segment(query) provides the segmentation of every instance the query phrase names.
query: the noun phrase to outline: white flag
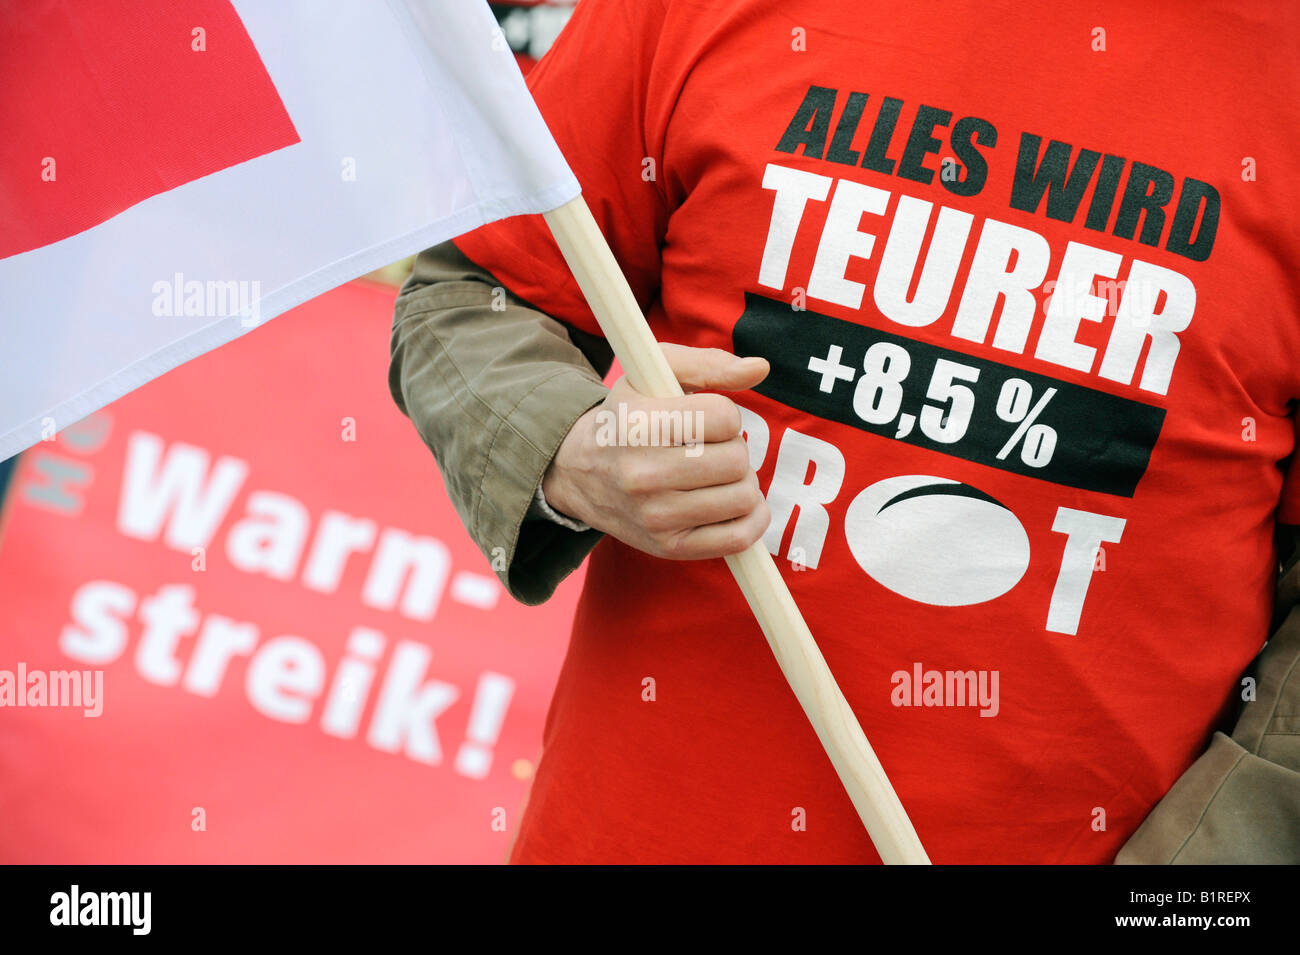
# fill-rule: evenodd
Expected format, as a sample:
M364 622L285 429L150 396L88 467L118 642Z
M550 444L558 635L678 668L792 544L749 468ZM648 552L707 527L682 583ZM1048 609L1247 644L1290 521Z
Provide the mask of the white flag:
M580 189L539 115L497 24L482 0L186 0L118 0L79 5L34 0L9 7L0 24L0 351L0 461L48 436L162 373L347 280L497 218L550 210L577 196ZM221 414L221 395L213 394L212 413Z

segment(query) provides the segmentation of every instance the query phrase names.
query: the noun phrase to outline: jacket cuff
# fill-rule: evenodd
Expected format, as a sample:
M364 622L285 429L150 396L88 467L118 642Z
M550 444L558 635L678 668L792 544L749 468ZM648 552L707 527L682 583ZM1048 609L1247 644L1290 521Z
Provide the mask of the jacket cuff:
M561 371L547 378L527 393L486 438L489 447L472 523L473 535L511 596L527 605L537 605L550 598L562 580L578 568L604 534L591 528L579 532L548 520L527 519L534 510L535 491L568 432L581 415L604 400L609 390L578 371Z
M586 523L566 516L555 510L546 499L541 481L536 488L533 503L525 519L543 519L574 531L581 532L592 529Z

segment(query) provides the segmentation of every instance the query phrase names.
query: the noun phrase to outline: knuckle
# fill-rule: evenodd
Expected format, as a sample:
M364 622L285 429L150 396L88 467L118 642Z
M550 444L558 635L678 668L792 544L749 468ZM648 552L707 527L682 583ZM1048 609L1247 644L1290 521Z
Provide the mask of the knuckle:
M619 482L624 492L632 496L642 496L648 494L655 488L657 481L656 469L650 462L637 455L622 454L618 468Z
M744 550L754 541L750 536L750 530L743 521L738 521L730 527L724 537L725 553L729 555L738 553Z
M723 419L727 429L727 434L737 436L741 433L742 427L742 422L739 408L734 402L729 399L724 398L725 406L724 410L725 418Z
M728 476L738 481L750 473L748 450L745 444L738 439L734 439L726 446L724 462Z
M656 535L650 535L645 541L641 549L652 556L663 559L671 559L668 550L668 542L664 539Z
M661 556L674 560L683 560L689 558L687 539L686 535L682 533L664 535L660 538Z
M661 501L654 499L649 499L640 507L639 518L641 525L652 534L663 534L674 529L675 525L670 509Z
M739 410L735 403L726 396L712 394L700 396L703 413L714 428L729 437L739 434L741 429L741 419Z

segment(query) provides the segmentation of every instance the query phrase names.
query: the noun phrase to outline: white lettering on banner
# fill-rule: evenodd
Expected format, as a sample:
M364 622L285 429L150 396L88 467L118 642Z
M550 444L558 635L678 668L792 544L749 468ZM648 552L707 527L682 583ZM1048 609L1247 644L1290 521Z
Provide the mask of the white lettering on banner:
M1044 323L1032 355L1037 359L1130 385L1149 342L1138 389L1166 395L1179 349L1178 334L1190 327L1196 301L1195 286L1183 275L1136 259L1132 261L1097 369L1097 349L1077 340L1083 322L1104 322L1108 300L1092 293L1095 281L1117 278L1125 257L1074 241L1063 252ZM847 277L853 259L870 260L875 253L877 233L861 229L864 215L885 216L892 194L869 185L767 164L761 186L774 193L773 209L757 282L764 287L785 291L795 241L809 203L830 200L806 288L807 296L857 311L862 307L866 284ZM874 304L882 317L908 327L933 325L948 309L974 221L969 213L941 206L913 297L909 297L934 205L907 195L899 195L874 281ZM972 264L957 305L951 335L971 341L985 343L999 300L1006 300L993 337L993 347L1025 354L1037 302L1032 290L1043 287L1052 252L1045 238L1031 231L988 218L980 230Z
M387 642L383 634L366 627L354 627L345 646L347 654L339 665L329 699L322 715L321 726L326 733L346 739L355 736L358 730L364 706L373 682L376 666Z
M118 514L118 530L125 535L149 541L158 539L163 522L168 521L163 543L174 549L189 552L193 547L206 546L232 503L248 473L248 462L224 455L208 475L211 458L207 450L179 442L172 443L163 462L164 443L162 437L138 430L129 436Z
M432 650L410 639L390 643L383 633L370 627L354 626L336 665L314 641L300 634L264 634L256 623L198 609L201 589L196 583L164 583L147 596L112 580L87 580L70 598L70 620L59 633L58 647L69 658L108 665L126 656L144 681L211 699L237 685L252 708L277 723L306 724L317 718L321 732L341 740L363 738L367 745L429 766L448 762L437 723L458 703L469 714L463 739L452 747L451 770L469 779L486 779L515 686L514 678L487 670L477 675L472 693L432 673ZM451 551L443 541L336 510L322 511L313 535L311 512L294 496L267 489L245 490L249 462L141 431L128 434L116 527L131 538L161 543L188 556L194 547L211 551L214 538L226 527L224 552L234 570L282 582L294 580L312 591L331 593L358 575L348 572L354 557L369 558L357 598L362 605L422 622L434 619L444 596L479 611L495 608L502 588L495 577L466 570L453 572Z
M181 585L162 586L156 595L141 603L139 615L145 624L136 651L136 667L141 676L148 681L164 686L174 686L181 678L182 666L176 657L181 640L194 631L200 620L193 608L195 592L193 587Z
M87 662L111 664L127 650L133 620L139 626L134 665L141 678L208 698L220 694L236 658L247 658L242 690L251 706L268 718L290 724L307 724L318 711L320 730L339 739L357 738L388 640L380 631L359 626L352 629L331 683L325 655L315 642L298 635L279 635L263 641L257 624L197 610L193 586L169 584L141 600L131 588L117 582L97 580L80 585L71 597L70 622L63 628L59 645L66 656ZM436 723L463 695L458 685L429 676L433 653L425 644L400 639L394 645L364 738L370 747L429 765L442 765L445 756ZM479 675L470 703L468 724L452 769L470 779L485 779L515 685L511 677L488 671ZM180 649L192 643L187 659Z
M492 610L497 604L502 591L496 578L469 571L460 571L452 578L450 592L452 599L463 604L485 610Z
M269 489L249 492L242 512L225 535L225 554L232 568L284 582L298 577L303 586L321 593L337 592L352 558L371 555L359 597L363 605L419 621L433 620L448 589L454 601L481 609L492 609L502 588L494 577L466 572L452 574L451 553L443 541L392 527L379 528L375 521L331 509L322 513L312 538L310 512L298 499ZM188 554L195 547L207 548L229 516L249 473L249 462L225 455L214 461L209 451L142 431L129 434L116 526L121 533L140 540L157 541ZM143 674L153 682L173 686L180 673L168 662L167 607L151 607L151 612L162 615L144 653Z
M65 655L89 663L105 663L118 659L128 643L128 630L124 621L136 610L137 594L131 589L115 582L98 580L89 582L72 594L71 618L82 625L68 624L61 632L59 643L60 649Z
M314 698L319 695L324 685L325 664L321 653L314 644L295 636L280 636L266 642L249 662L246 677L246 693L251 704L266 716L287 723L305 723L310 717Z
M474 705L466 732L466 740L458 750L455 764L458 772L471 778L481 779L487 776L492 760L492 744L499 733L506 709L514 691L514 681L509 677L498 673L486 672L479 677Z
M349 558L354 554L363 554L372 547L376 537L376 526L373 521L334 511L327 511L322 516L310 554L303 572L302 581L305 586L322 593L332 593L337 590Z
M367 737L368 742L377 749L395 753L403 750L410 758L433 765L442 763L442 751L433 721L459 697L459 690L454 685L436 680L422 683L433 653L424 645L404 641L396 647Z
M246 506L247 514L232 527L226 538L226 554L232 565L248 573L260 573L273 579L287 581L293 578L310 528L310 517L305 507L297 500L287 495L266 491L257 491L250 494Z
M249 655L256 646L259 636L259 629L252 623L235 621L216 614L210 614L204 619L202 628L197 637L194 651L183 679L183 687L190 692L204 697L216 697L230 663L235 657Z
M379 609L392 610L397 606L399 593L403 593L401 611L404 616L418 620L432 620L447 581L451 564L450 552L442 542L428 537L417 537L390 527L383 532L362 591L362 602ZM412 583L403 590L402 584L409 571Z

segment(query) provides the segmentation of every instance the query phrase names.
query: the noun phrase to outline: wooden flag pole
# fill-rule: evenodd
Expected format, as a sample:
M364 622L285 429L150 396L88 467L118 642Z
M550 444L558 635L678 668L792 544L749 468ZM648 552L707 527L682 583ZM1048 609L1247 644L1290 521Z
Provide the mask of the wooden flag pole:
M929 864L929 860L893 788L833 676L765 546L759 540L743 552L726 559L783 672L815 730L883 861L887 864ZM650 397L676 397L684 394L652 333L631 290L581 195L544 216L582 291L631 384L638 391Z

